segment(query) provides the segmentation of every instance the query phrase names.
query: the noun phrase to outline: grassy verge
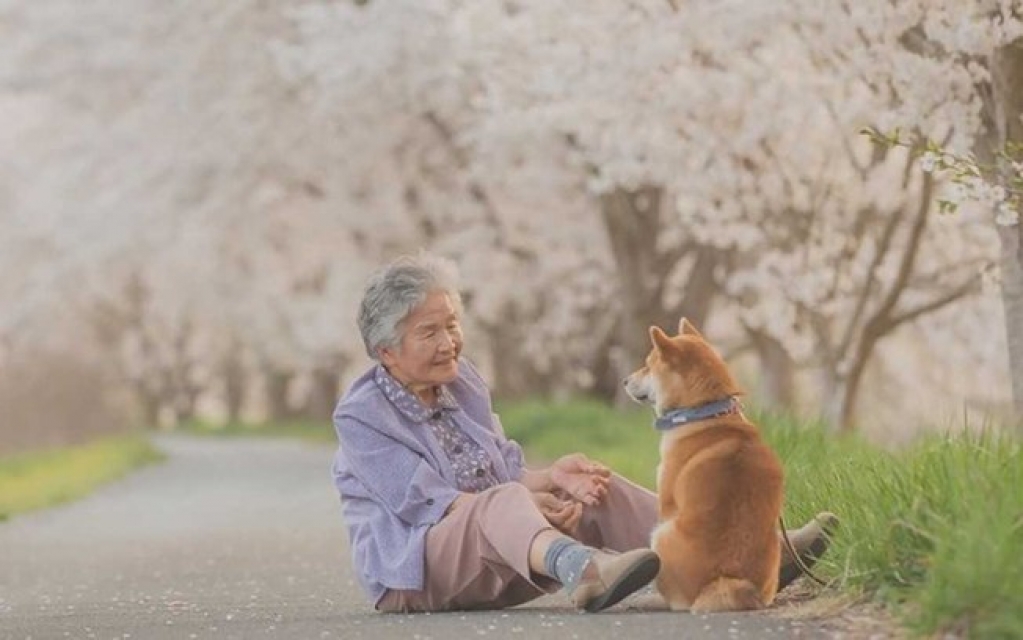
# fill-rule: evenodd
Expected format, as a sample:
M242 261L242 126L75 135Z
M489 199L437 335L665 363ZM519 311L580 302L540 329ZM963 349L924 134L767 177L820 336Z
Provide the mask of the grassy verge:
M85 496L101 485L121 477L131 470L148 463L161 459L161 454L152 447L144 437L135 435L107 438L82 446L38 452L32 452L0 458L0 521L16 514L51 506Z
M194 435L232 437L288 437L324 443L336 443L336 436L330 422L300 421L273 423L255 423L233 422L222 424L199 421L194 421L180 427L181 431Z
M812 425L797 424L783 417L761 414L753 416L786 466L786 521L792 526L825 509L842 517L842 531L817 572L835 580L835 589L868 595L887 604L911 631L924 636L950 631L986 638L1023 637L1023 461L1019 443L993 436L932 437L896 454L879 450L855 438L834 438ZM499 408L507 434L524 445L531 460L550 460L568 451L582 451L638 482L652 488L658 456L656 435L646 411L619 412L595 403L577 402L559 405L520 403Z
M519 442L525 448L527 460L534 466L539 466L545 461L549 462L566 453L580 451L612 468L620 474L646 487L653 488L655 483L655 470L658 459L658 435L651 425L650 412L645 410L616 411L601 403L582 401L560 404L551 404L539 401L527 401L510 404L499 403L494 409L500 417L507 436Z

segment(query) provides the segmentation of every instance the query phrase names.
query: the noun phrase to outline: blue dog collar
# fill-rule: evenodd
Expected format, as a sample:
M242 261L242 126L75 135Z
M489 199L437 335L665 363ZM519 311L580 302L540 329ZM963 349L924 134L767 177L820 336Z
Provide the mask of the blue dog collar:
M737 413L742 409L737 397L731 396L725 399L697 406L674 409L655 419L654 426L659 431L667 431L682 425Z

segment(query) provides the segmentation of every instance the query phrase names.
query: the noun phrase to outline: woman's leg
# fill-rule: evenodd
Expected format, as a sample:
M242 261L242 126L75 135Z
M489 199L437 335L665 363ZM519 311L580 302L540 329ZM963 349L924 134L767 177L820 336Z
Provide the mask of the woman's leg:
M657 499L656 494L633 483L621 476L613 474L609 483L607 496L598 505L585 507L575 536L586 545L621 552L639 548L649 547L651 543L650 536L657 523Z
M389 590L377 606L381 611L435 611L457 609L495 609L517 605L554 591L561 585L537 572L542 569L543 553L552 540L560 537L536 507L528 489L517 483L507 483L482 492L444 518L429 530L426 541L425 589L419 591ZM539 553L539 568L534 564Z

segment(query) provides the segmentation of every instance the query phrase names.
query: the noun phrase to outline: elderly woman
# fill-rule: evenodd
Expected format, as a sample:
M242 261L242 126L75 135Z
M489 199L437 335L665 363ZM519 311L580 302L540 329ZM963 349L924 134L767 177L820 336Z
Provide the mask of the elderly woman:
M594 612L610 606L650 582L660 569L657 555L647 547L656 519L656 497L579 453L563 456L547 469L526 469L520 445L506 438L497 416L493 413L488 388L474 367L461 356L463 341L460 323L461 303L450 264L424 254L416 258L402 258L375 274L367 285L357 320L367 352L377 363L353 383L335 410L334 423L340 443L333 468L359 581L378 610L392 612L503 608L520 604L563 587L577 607ZM815 523L793 534L796 546L808 561L821 553L826 540Z

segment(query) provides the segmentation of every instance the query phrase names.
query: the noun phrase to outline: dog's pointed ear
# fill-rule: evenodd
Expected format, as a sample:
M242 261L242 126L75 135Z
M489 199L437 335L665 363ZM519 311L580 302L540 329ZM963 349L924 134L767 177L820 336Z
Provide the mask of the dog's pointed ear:
M691 322L684 317L682 317L679 323L679 327L678 331L679 335L689 335L703 339L703 337L697 330Z
M653 346L659 350L671 346L671 339L659 326L651 326L649 332Z

